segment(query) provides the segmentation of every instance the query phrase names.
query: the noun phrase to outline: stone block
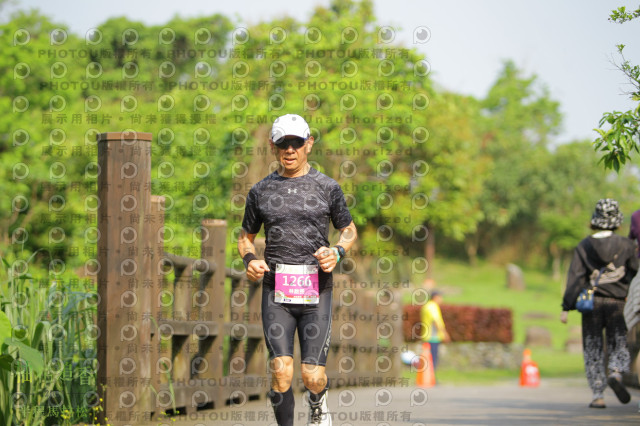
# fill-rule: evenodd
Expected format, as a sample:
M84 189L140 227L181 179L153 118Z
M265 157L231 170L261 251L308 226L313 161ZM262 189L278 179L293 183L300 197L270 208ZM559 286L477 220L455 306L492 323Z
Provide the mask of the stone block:
M525 346L538 346L551 347L552 345L551 332L547 328L539 326L531 326L526 329Z
M506 272L507 288L514 290L521 291L525 290L526 286L525 285L524 276L521 268L514 264L508 264L506 267Z

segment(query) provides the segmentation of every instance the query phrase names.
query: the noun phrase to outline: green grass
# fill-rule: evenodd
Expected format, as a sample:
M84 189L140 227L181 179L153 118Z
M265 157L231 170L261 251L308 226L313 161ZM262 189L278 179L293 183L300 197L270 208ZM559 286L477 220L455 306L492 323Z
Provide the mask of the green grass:
M513 321L514 343L524 344L526 329L532 326L541 326L551 331L552 347L531 347L532 359L537 363L540 370L541 378L583 377L583 362L581 354L569 353L565 350L565 344L570 335L580 340L580 315L575 312L570 312L568 324L562 324L559 319L561 311L561 302L563 291L563 281L552 280L549 273L533 270L523 269L526 287L524 291L509 290L506 286L506 266L480 262L474 267L462 262L437 258L433 266L434 278L444 297L443 304L476 306L511 309L513 313ZM518 380L520 371L481 369L462 370L449 368L440 368L437 375L442 383L458 384L473 383L487 383L506 380ZM405 303L410 303L410 295L407 293ZM413 282L423 282L420 278Z
M462 369L450 367L439 367L436 373L437 380L440 384L451 385L489 385L503 383L519 383L520 369L498 369L478 368ZM538 348L533 351L533 359L538 364L541 380L559 378L584 378L583 361L581 354L572 354L552 349ZM415 379L415 375L407 365L402 372L402 377L409 379L411 384Z
M555 378L564 377L584 377L584 367L582 354L570 353L551 349L541 348L537 348L532 351L532 357L537 363L540 370L541 377Z
M553 348L562 351L572 328L580 335L576 327L580 327L580 316L575 312L570 312L568 324L563 324L559 321L564 282L552 280L548 273L532 270L523 269L526 287L524 291L509 290L506 286L506 271L504 266L481 262L474 268L464 263L438 259L434 269L434 274L437 286L444 292L444 304L469 305L511 309L513 313L514 342L524 344L526 329L531 326L543 326L551 332Z
M466 371L462 371L452 368L439 368L436 373L436 377L439 384L448 385L485 385L509 382L517 383L519 379L519 371L515 370L501 369L477 369Z
M534 350L532 355L539 368L541 380L556 378L577 378L584 377L582 354L573 354L551 349L539 348ZM441 383L458 385L465 384L489 384L499 382L519 382L520 369L513 370L509 369L481 369L479 368L464 370L453 368L439 368L437 372L437 378Z

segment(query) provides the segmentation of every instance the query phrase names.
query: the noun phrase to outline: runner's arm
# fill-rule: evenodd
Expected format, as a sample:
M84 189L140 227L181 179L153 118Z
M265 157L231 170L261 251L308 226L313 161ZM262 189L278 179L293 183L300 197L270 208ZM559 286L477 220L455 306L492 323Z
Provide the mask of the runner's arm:
M357 230L355 225L352 220L351 223L346 227L340 230L340 237L338 243L336 244L341 246L348 252L351 248L355 242L357 238Z
M318 259L320 267L325 272L330 272L337 266L338 260L336 254L336 250L325 247L320 247L313 255ZM340 236L337 244L343 247L345 251L348 251L353 245L357 237L357 230L353 221L346 227L341 229L340 230Z
M248 234L243 228L239 235L237 248L243 260L248 254L252 254L255 258L256 251L254 241L257 234ZM265 272L270 270L268 266L264 260L254 259L249 261L246 267L248 280L257 281L263 277Z

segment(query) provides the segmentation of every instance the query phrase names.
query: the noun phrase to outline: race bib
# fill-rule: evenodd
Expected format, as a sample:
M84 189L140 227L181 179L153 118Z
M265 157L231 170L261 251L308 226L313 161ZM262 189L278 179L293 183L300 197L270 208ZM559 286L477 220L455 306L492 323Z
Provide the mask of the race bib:
M275 293L274 302L279 303L308 304L319 304L319 286L318 267L313 265L295 265L277 264L275 276Z

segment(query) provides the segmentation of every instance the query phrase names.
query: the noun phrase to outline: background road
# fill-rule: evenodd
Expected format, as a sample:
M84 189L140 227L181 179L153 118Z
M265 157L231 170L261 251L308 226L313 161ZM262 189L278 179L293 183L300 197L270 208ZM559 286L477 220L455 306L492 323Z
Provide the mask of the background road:
M524 424L531 425L542 424L565 425L640 424L640 390L630 389L633 398L629 404L621 405L609 388L605 393L606 409L593 409L587 408L592 396L585 379L543 380L539 388L521 388L516 382L490 386L457 386L439 385L433 388L421 389L414 387L355 388L329 390L329 406L333 413L333 426L377 425L381 426L410 425L447 425L478 424L505 425ZM146 424L185 426L212 425L245 426L266 426L275 425L272 411L265 398L238 406L212 410L197 411L191 418L179 417ZM307 412L300 394L296 394L296 425L306 425Z

